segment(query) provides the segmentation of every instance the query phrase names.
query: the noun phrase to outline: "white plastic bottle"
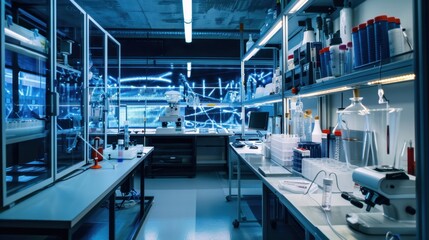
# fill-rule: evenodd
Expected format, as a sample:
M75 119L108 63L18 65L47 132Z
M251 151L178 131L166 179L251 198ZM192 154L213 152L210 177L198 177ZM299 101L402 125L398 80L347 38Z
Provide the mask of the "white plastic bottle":
M249 39L246 43L246 51L247 53L252 46L253 46L254 42L252 38L252 36L253 35L249 34Z
M331 40L330 47L329 46L330 63L332 75L336 77L341 76L340 57L340 51L339 47L341 43L342 43L341 38L338 37L338 33L337 32Z
M323 134L321 130L319 116L315 116L314 121L314 127L312 133L312 142L318 143L322 143L322 134Z
M325 211L329 211L331 210L331 206L332 188L333 180L330 178L324 178L323 180L323 184L322 203L322 207Z

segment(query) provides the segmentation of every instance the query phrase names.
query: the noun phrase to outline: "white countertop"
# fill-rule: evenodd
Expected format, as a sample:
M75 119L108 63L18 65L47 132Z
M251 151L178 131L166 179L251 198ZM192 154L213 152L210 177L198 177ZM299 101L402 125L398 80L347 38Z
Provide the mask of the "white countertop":
M101 169L89 169L77 176L63 181L58 181L52 186L18 203L14 206L0 213L0 226L4 227L11 226L30 227L34 227L46 228L47 221L51 228L71 228L97 204L118 186L120 182L140 164L153 149L153 147L144 147L142 157L120 162L116 160L104 160L99 163L102 167Z
M251 149L247 146L240 148L234 148L232 145L231 147L262 181L279 199L306 229L318 238L325 239L342 239L332 230L327 221L327 216L330 221L334 229L346 239L384 239L384 236L373 236L361 233L352 229L347 225L346 218L347 213L367 212L363 209L359 209L341 197L340 193L333 193L332 198L332 204L331 211L325 213L319 205L322 201L322 195L319 190L315 193L305 195L290 192L279 188L279 181L286 179L303 179L300 175L296 173L288 177L283 176L279 177L265 177L257 170L261 166L274 166L278 164L266 158L262 154L262 147L255 149ZM401 239L415 239L415 236L401 236Z

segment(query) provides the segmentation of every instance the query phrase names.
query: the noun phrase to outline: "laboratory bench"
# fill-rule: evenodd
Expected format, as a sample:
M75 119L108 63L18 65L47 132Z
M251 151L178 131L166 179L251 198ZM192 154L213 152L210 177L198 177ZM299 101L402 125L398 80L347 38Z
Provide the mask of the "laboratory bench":
M130 141L147 146L154 146L154 151L149 160L146 172L146 177L194 177L196 173L197 169L216 169L227 170L229 136L233 136L234 132L223 129L188 129L183 133L156 133L154 128L146 131L146 132L141 129L130 129ZM119 133L114 131L110 131L107 136L108 145L116 142L123 137L123 133Z
M140 183L140 200L139 209L136 213L135 219L129 219L128 223L132 224L131 228L130 237L136 234L141 226L147 214L153 199L144 195L144 169L148 159L153 151L153 147L146 147L138 146L141 151L138 156L133 159L120 161L114 160L104 160L100 162L101 169L92 169L88 166L84 167L78 172L58 180L48 187L34 194L11 207L0 212L0 236L21 235L30 235L55 236L61 239L72 239L73 236L91 215L98 210L103 203L108 199L108 223L109 239L115 239L115 232L119 232L118 229L119 224L115 224L115 206L116 196L115 191L138 172L141 174ZM149 202L144 200L149 198Z
M384 236L363 234L349 227L346 221L346 214L364 212L366 210L355 207L348 201L342 198L340 193L332 193L331 210L325 212L320 205L322 201L322 194L320 188L311 194L294 193L280 188L280 181L285 180L306 180L298 173L290 169L285 170L291 174L277 174L268 175L261 172L260 168L265 169L276 168L280 165L264 157L262 153L262 146L257 149L251 149L247 146L236 148L231 143L230 147L234 153L239 158L238 165L238 172L240 172L240 164L247 166L262 181L262 225L263 239L275 239L279 236L285 236L285 229L290 239L384 239ZM239 227L240 223L246 223L247 219L241 210L241 198L237 199L237 218L233 223L234 227ZM241 186L240 181L240 173L238 175L237 183L238 189L238 195L241 196L240 191ZM416 236L406 236L402 235L400 239L416 239ZM382 211L375 207L372 211ZM329 225L328 218L332 226L332 229Z

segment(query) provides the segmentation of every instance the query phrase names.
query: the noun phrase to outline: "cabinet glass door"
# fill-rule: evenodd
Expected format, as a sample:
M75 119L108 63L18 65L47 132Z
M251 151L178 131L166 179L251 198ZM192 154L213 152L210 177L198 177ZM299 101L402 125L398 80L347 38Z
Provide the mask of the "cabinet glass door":
M48 107L48 95L51 90L50 60L51 22L50 9L52 8L51 1L43 1L38 4L33 4L33 0L23 1L1 1L5 10L5 14L2 18L4 28L2 29L5 41L1 43L1 53L5 55L1 66L3 70L2 83L2 137L2 206L6 206L23 197L45 186L53 181L52 154L51 148L52 144L51 129L52 124L50 111Z
M121 122L119 121L120 117L120 113L119 109L120 103L119 93L120 81L120 44L114 38L109 35L107 39L108 49L108 55L107 53L108 61L108 66L107 73L108 71L107 86L107 94L109 101L109 105L107 119L107 128L116 132L119 127L123 125L123 121Z
M56 78L54 82L54 86L59 94L59 111L56 124L57 159L56 170L57 178L82 165L84 161L84 143L79 136L84 136L84 79L83 75L84 51L84 35L85 13L68 0L57 0L57 27L56 36L57 42L56 63Z
M89 138L89 143L94 144L94 138L100 138L99 144L104 144L106 137L106 117L108 109L108 95L106 92L106 74L107 76L106 67L106 32L94 20L89 17L89 50L88 69L89 67L88 76L88 99L89 103L88 114L89 118L88 122Z

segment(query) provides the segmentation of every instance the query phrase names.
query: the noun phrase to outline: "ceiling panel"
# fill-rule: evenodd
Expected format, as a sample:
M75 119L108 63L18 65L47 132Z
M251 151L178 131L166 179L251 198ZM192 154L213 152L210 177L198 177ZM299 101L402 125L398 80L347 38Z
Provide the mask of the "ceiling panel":
M163 0L159 1L139 0L75 0L78 4L106 29L114 29L125 28L129 30L135 29L144 30L172 30L183 31L183 24L182 1L178 0ZM240 23L243 23L246 30L258 31L264 20L267 9L274 6L275 1L257 0L193 0L193 26L194 30L198 30L235 31L239 29Z

